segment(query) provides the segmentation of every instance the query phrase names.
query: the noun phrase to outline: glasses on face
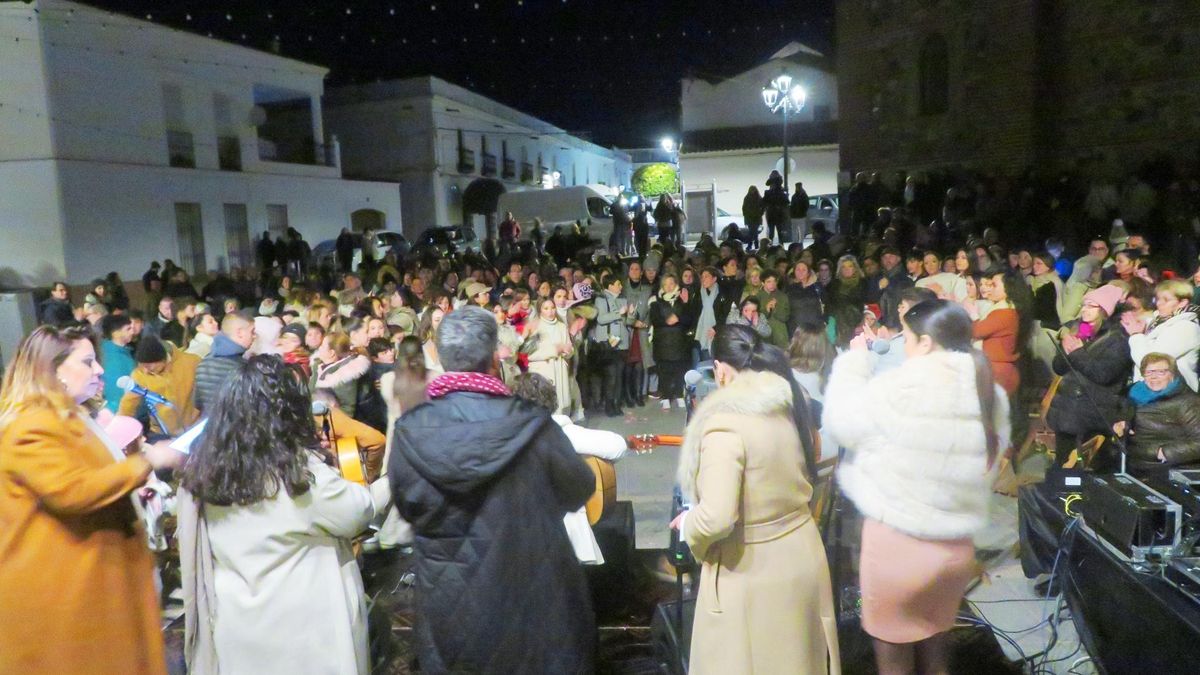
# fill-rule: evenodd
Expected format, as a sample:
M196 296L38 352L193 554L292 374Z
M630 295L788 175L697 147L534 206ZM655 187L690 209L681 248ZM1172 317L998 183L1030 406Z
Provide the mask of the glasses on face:
M1165 377L1171 375L1171 371L1168 369L1152 368L1144 371L1143 374L1145 378L1156 377Z
M1100 252L1108 250L1106 246L1100 245L1094 245L1089 247L1089 252Z

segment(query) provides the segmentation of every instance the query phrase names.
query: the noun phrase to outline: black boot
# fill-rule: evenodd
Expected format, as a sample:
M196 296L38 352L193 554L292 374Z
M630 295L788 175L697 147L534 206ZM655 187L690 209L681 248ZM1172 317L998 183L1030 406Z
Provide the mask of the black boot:
M634 396L638 407L644 407L646 403L645 396L645 383L646 379L644 369L641 365L636 367Z

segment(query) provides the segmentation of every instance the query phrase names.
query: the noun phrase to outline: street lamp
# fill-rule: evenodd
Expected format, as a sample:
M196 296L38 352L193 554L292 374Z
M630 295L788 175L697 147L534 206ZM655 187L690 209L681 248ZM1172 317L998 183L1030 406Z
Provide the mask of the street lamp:
M790 186L788 174L790 162L788 156L788 116L798 112L804 107L806 99L806 93L803 87L797 84L793 85L791 76L785 73L778 76L762 89L762 99L767 108L773 113L782 111L783 117L783 187L786 195Z
M674 139L670 137L663 137L660 142L662 149L668 153L672 153L674 151L675 145Z

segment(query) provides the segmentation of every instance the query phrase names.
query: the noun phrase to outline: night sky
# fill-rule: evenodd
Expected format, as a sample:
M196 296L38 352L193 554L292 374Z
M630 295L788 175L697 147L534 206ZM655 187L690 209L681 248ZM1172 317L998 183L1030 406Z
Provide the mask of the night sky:
M678 133L679 79L688 75L717 78L733 75L766 59L789 41L799 40L831 56L833 0L761 0L749 4L724 0L478 0L425 0L420 2L377 0L261 0L234 2L216 0L84 0L91 5L263 50L278 40L282 55L331 68L327 86L430 74L464 86L602 144L638 147L654 145L663 134Z

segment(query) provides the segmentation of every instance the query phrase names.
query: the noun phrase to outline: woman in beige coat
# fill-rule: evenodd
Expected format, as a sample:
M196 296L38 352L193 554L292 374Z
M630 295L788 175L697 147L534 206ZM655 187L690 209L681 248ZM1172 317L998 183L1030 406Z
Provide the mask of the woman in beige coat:
M557 408L550 412L563 415L571 410L571 391L570 384L571 376L570 359L573 353L573 347L567 325L558 319L557 309L553 300L548 298L538 301L539 316L526 327L523 350L528 352L528 370L544 377L554 385L557 397Z
M375 512L367 488L344 479L313 452L317 439L309 398L299 377L277 357L262 354L247 361L222 388L211 410L205 430L182 473L179 506L179 536L185 610L185 656L189 673L200 675L251 673L305 673L328 675L366 675L370 669L363 583L349 540L366 529Z
M674 521L702 566L691 644L690 671L693 675L708 673L785 673L808 674L841 673L829 571L821 539L807 506L812 494L808 467L813 466L811 443L802 443L797 427L811 438L806 404L794 383L782 376L789 372L785 355L746 326L724 326L718 330L712 346L719 389L704 400L689 424L681 452L679 480L693 507Z

